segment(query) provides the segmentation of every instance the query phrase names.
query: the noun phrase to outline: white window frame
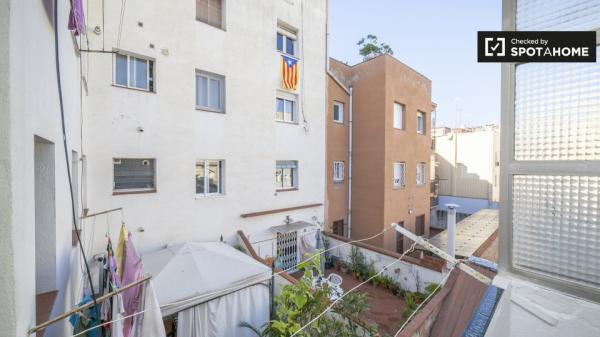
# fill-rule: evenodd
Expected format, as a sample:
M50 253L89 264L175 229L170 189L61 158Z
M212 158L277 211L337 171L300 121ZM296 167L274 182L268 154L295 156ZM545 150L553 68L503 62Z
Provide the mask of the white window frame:
M299 164L297 160L276 160L275 177L275 183L276 191L280 191L297 190L299 189ZM292 174L292 186L287 187L283 186L283 170L282 173L282 185L280 186L278 185L277 178L280 169L279 167L279 163L283 163L286 162L292 162L296 165L290 169L293 169ZM282 168L282 170L286 168Z
M155 60L151 58L135 54L122 51L115 51L113 58L113 85L119 87L132 89L142 91L151 92L155 92L156 88L156 83L155 79L156 67ZM132 57L134 59L142 60L146 62L146 88L140 88L132 85L131 82L131 70L130 72L131 61ZM126 66L127 84L125 85L117 83L117 56L123 56L127 57ZM137 70L134 66L134 75ZM149 71L151 67L153 71ZM152 67L150 65L152 62Z
M204 193L198 193L198 191L195 192L197 198L201 198L211 196L220 195L224 195L225 165L225 161L223 160L211 159L213 160L196 160L196 171L199 164L203 162L204 168ZM214 162L218 163L219 171L218 187L218 191L210 193L209 191L210 189L209 168L211 163L216 163Z
M113 194L123 194L134 193L149 192L153 192L157 191L157 160L154 158L140 158L122 157L117 158L113 158L113 171L112 169L113 176ZM115 181L115 170L114 166L121 163L122 160L133 160L152 161L154 165L153 176L153 187L147 188L121 188L117 189Z
M420 111L418 111L417 114L417 124L416 122L417 133L423 135L425 134L426 127L425 123L426 118L426 114L424 112ZM423 122L419 123L419 121L420 120Z
M298 47L298 40L296 30L290 27L288 28L280 24L277 29L276 40L276 49L279 53L291 56L297 59L299 54ZM288 38L292 40L294 53L292 54L287 53L287 44ZM282 49L284 50L279 50L277 44L277 35L282 35L283 39L282 44Z
M337 123L343 124L344 122L344 103L336 101L333 104L333 112L332 110L333 117L333 121ZM339 117L337 120L335 117L335 112L336 106L339 110Z
M299 108L298 99L297 95L281 91L278 91L276 96L275 115L275 120L278 122L289 123L294 124L298 124L298 118ZM283 100L284 104L283 119L278 117L278 100ZM290 116L290 112L286 110L286 101L293 102L293 111L291 111L291 115L292 119L290 121L286 116Z
M393 165L392 175L393 179L393 188L404 188L405 186L406 178L406 163L404 162L394 162ZM397 178L396 173L396 168L398 168L399 172L399 176Z
M333 181L337 183L343 182L345 178L344 176L345 170L345 162L343 161L333 161Z
M417 162L416 173L416 185L419 186L424 186L426 182L426 163L424 162L419 162L418 164ZM421 172L419 172L420 170L421 168Z
M210 111L208 112L226 113L225 106L226 98L225 100L226 90L226 81L225 76L221 75L200 70L197 69L195 73L195 106L197 110ZM210 96L210 80L216 80L220 81L220 108L214 108L207 105L207 106L198 105L198 77L205 77L207 80L206 98L208 103Z
M404 130L405 128L405 112L406 108L404 104L396 102L394 102L393 105L393 127L396 129L400 130ZM397 109L399 106L400 110L398 111ZM398 117L398 113L399 111L399 115Z

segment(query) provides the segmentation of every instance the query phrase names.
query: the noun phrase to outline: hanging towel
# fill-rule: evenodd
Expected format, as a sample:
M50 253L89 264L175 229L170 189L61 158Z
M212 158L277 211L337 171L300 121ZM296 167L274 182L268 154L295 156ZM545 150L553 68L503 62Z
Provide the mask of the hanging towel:
M114 321L111 326L111 337L123 337L123 322L121 319L124 315L125 311L124 311L122 299L121 294L116 294L118 295L113 296L112 302L113 300L112 316Z
M125 247L125 243L127 239L128 234L124 224L122 224L117 245L116 255L117 267L117 273L120 280L122 277L123 273L122 269L123 265L123 258Z
M300 257L301 261L307 260L311 256L313 255L316 249L316 241L317 243L316 236L317 234L308 233L310 234L303 233L299 233L300 238L299 243L299 249Z
M71 7L68 24L68 29L74 31L74 34L77 35L81 34L85 28L84 17L84 13L83 9L82 0L71 0Z
M125 253L123 259L123 274L121 284L125 286L141 279L143 276L142 262L134 247L131 233L129 233L128 238L125 244ZM140 298L141 286L137 285L126 290L122 294L124 311L126 316L130 315L136 312L140 309ZM124 337L129 337L132 329L134 319L131 317L124 320L123 325L123 333Z
M136 323L131 336L142 337L165 337L166 335L162 316L158 300L157 300L152 281L148 281L142 293L142 301L143 305L142 310L146 310L144 313L136 317Z

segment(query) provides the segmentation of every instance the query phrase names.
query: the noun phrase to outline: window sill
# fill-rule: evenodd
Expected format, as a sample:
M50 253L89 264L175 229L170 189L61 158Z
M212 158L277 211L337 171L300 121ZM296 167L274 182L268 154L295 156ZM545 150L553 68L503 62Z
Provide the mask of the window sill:
M158 191L155 189L147 189L143 190L117 190L116 192L114 189L112 195L119 195L138 194L155 193Z
M155 91L151 91L149 90L132 87L120 85L113 83L112 85L113 87L127 89L140 92L144 92L154 94L157 92Z
M300 61L299 57L295 55L286 53L286 52L281 51L276 49L277 53L280 53L278 54L282 55L295 59L296 61Z
M344 125L344 122L342 121L333 120L333 122L337 124Z
M225 194L223 193L219 193L217 194L196 194L195 199L198 200L206 199L219 198L225 197Z
M404 128L399 128L393 127L394 130L399 131L406 131L406 129Z
M276 119L276 122L285 124L298 125L299 125L299 123L295 121L294 122L279 120Z
M393 186L392 189L395 190L404 190L406 186L404 185L402 186Z
M213 109L206 107L202 107L196 106L195 108L197 111L201 111L215 113L225 114L227 113L223 110L219 110Z
M345 183L345 181L343 180L333 180L333 183L336 184L340 184L340 185Z
M300 189L296 187L294 188L278 189L277 188L276 192L284 192L293 191L297 191Z
M422 184L416 184L416 187L423 187L427 184L424 183Z
M209 23L204 21L197 18L196 17L196 21L204 24L213 28L220 30L224 32L227 30L225 28L222 24L220 27Z

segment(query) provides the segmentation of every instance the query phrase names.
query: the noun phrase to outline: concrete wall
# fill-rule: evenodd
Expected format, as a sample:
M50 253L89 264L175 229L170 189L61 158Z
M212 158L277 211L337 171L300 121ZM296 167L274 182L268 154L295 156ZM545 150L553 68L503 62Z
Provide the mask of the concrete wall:
M329 76L328 79L328 89L327 122L327 137L326 144L327 158L326 169L327 192L326 215L326 228L331 229L333 221L343 220L344 224L344 234L347 234L348 214L348 197L349 175L348 144L349 140L348 136L349 132L349 94L343 85ZM333 161L344 161L344 180L340 182L334 182L333 177ZM333 120L333 106L335 102L340 102L344 104L343 123L338 123Z
M399 282L404 290L423 292L426 286L432 283L439 283L443 278L443 274L433 270L404 261L401 261L390 266L382 275L386 275ZM388 265L397 259L397 258L360 247L357 248L365 255L367 263L373 262L376 272L381 271L383 267ZM347 262L350 260L350 256L353 245L345 245L331 250L331 254ZM334 247L346 243L331 237L327 237L330 243L330 247Z
M336 60L330 62L331 71L344 85L353 87L353 174L352 197L352 239L358 239L368 237L380 232L393 222L403 221L406 228L415 231L415 217L425 215L425 234L428 235L430 185L429 172L431 149L430 122L433 105L431 101L431 81L414 70L388 55L383 55L350 67ZM405 188L393 188L393 162L406 162ZM396 249L396 234L392 231L372 240L368 243L392 250ZM400 130L393 128L393 108L394 102L405 105L404 129ZM419 162L425 162L425 185L416 186L416 167ZM416 134L417 111L424 112L426 128L424 135ZM328 148L338 144L328 137ZM330 202L329 209L334 207Z
M499 168L496 164L499 160L499 132L497 128L491 127L475 131L467 132L452 132L442 136L436 137L436 152L438 164L437 175L439 179L439 195L443 195L481 199L485 199L498 202L498 174Z
M65 304L65 294L71 263L71 208L62 139L55 69L52 1L2 1L0 19L0 39L5 42L0 59L1 102L3 106L0 113L2 120L0 124L1 190L0 194L1 241L10 241L10 243L0 245L2 266L4 276L0 277L3 307L0 311L0 334L4 336L25 336L28 329L35 324L36 301L35 248L38 243L35 236L34 137L38 136L61 146L55 146L55 187L56 213L55 251L56 288L59 292L53 312L62 312L70 304ZM79 62L71 34L67 29L69 2L59 1L59 33L62 75L69 154L73 150L80 152L80 97ZM58 331L51 331L46 335L51 336ZM9 74L5 74L8 66Z
M290 1L226 1L226 26L224 31L195 20L195 1L179 2L175 4L153 4L140 0L129 0L123 21L120 49L155 59L156 93L151 93L112 86L112 56L108 54L89 55L90 70L87 76L89 92L84 101L86 116L84 123L89 187L88 206L93 211L123 206L125 220L131 231L143 227L145 232L135 234L141 252L172 242L219 240L221 236L230 243L236 243L235 232L242 229L256 240L273 236L266 228L282 224L286 214L294 220L324 221L323 206L242 219L241 214L324 202L325 187L325 105L326 85L325 70L326 2ZM298 29L300 72L298 92L301 107L300 124L275 122L275 95L280 86L280 56L276 49L276 35L278 20ZM156 158L157 172L157 193L113 195L113 157ZM225 75L226 114L195 110L195 69ZM200 159L225 159L225 194L211 197L195 197L195 162ZM90 48L111 50L119 46L117 42L121 2L105 2L105 33L90 36ZM295 191L275 192L275 160L297 160L299 164L299 189ZM101 2L89 1L90 15L88 21L89 26L102 25ZM110 229L115 233L120 221L113 218ZM107 232L104 224L99 233Z

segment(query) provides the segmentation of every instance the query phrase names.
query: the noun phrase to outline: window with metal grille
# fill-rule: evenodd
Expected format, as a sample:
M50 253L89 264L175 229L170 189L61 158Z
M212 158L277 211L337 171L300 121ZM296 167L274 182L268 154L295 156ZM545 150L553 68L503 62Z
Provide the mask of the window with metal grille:
M344 162L342 161L334 161L333 164L333 181L336 182L343 182L344 180Z
M396 162L394 163L393 164L393 187L396 188L401 188L405 186L405 168L406 164L403 162Z

